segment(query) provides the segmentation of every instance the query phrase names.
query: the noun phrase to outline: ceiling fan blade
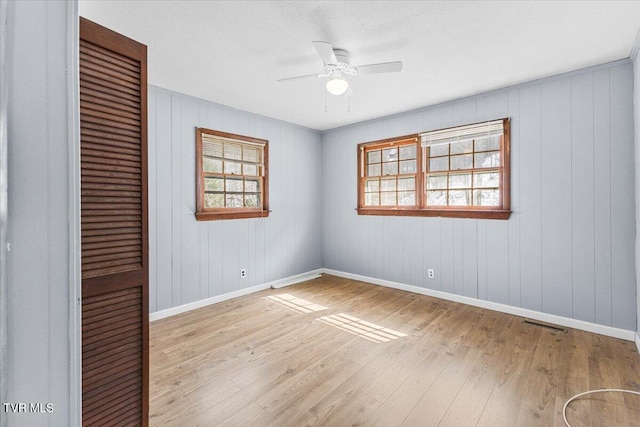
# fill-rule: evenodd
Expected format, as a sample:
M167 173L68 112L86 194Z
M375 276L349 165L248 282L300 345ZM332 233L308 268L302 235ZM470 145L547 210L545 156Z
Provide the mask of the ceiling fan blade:
M318 74L308 74L310 75L305 75L292 77L280 79L277 80L277 82L282 82L286 81L299 80L311 78L317 78L318 76Z
M321 41L312 41L313 44L325 65L337 65L338 62L332 47L330 43Z
M401 61L396 61L394 62L380 63L361 66L355 67L358 71L358 75L367 74L384 73L393 72L397 72L402 71L403 65Z

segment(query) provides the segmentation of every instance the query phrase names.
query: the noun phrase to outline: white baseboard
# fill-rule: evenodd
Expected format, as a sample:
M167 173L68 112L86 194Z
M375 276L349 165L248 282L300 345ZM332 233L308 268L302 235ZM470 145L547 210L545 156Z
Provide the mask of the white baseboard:
M385 280L324 268L322 272L328 274L351 279L434 297L510 314L577 329L631 341L635 340L640 352L640 340L635 332L618 328L600 325L588 322L512 306L453 294L445 292L423 288L416 286Z
M317 278L322 274L322 269L317 269L304 273L292 276L282 279L274 281L267 283L272 289L278 289L283 287L293 285L305 281Z
M323 273L402 290L488 309L559 325L635 342L640 354L640 336L637 332L597 324L508 305L473 298L396 282L330 269L322 268L276 280L248 288L181 305L149 314L149 322L154 321L206 306L271 288L276 289L310 280L318 277Z
M150 322L168 317L210 305L246 295L270 288L278 288L291 285L313 279L319 277L323 269L317 269L308 272L276 280L266 283L247 288L200 300L174 307L154 312L149 314L149 320Z

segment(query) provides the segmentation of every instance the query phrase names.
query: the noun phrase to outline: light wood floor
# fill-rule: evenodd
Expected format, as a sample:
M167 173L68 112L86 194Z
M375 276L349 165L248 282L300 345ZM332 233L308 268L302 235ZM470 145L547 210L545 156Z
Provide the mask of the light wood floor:
M640 357L633 343L575 330L560 332L524 323L522 318L415 294L326 275L321 278L290 287L261 292L150 323L150 426L295 426L318 425L351 426L564 426L561 409L568 398L580 392L598 388L620 388L640 390ZM640 426L640 396L607 393L576 401L567 409L571 426ZM328 308L322 311L303 313L268 298L287 294ZM346 325L339 329L316 319L323 317L330 323L360 319L370 324ZM364 337L350 332L374 329L376 325L389 329Z

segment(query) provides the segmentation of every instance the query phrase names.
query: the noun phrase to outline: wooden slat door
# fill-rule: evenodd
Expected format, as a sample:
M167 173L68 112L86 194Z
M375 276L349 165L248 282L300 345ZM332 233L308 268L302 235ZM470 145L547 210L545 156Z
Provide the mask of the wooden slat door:
M82 252L82 351L83 425L91 426L100 425L148 425L148 249L147 204L147 109L146 46L85 19L81 18L80 31L81 194Z

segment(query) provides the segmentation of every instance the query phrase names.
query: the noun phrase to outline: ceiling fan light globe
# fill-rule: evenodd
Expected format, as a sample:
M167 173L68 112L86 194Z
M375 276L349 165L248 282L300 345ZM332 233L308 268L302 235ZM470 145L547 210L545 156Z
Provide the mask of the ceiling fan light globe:
M326 87L327 91L333 95L338 96L342 95L348 90L349 86L348 82L342 78L333 78L326 83Z

